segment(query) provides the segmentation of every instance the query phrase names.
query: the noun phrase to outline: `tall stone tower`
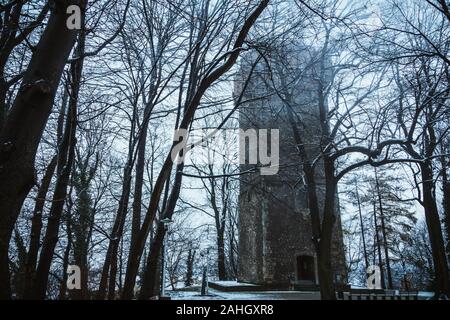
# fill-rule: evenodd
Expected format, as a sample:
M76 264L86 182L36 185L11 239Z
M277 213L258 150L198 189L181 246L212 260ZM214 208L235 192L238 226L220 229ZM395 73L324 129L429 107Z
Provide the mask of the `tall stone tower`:
M320 55L300 44L277 46L284 49L265 53L266 58L255 64L256 55L245 55L242 60L240 76L236 82L236 94L240 93L248 76L253 72L241 101L248 101L240 106L239 122L241 130L256 129L279 129L280 144L279 151L279 172L275 175L262 175L258 172L249 174L243 174L240 181L239 250L238 281L259 284L267 287L282 288L295 287L302 288L318 285L317 258L312 242L311 221L308 206L307 193L302 174L301 160L295 145L288 109L292 110L297 126L300 130L307 149L310 154L318 154L320 146L320 127L318 105L319 69L324 70ZM336 283L345 281L346 273L340 217L336 207L337 220L335 226L332 252ZM323 174L318 171L316 178L319 189L319 195L323 200L324 182ZM241 172L247 171L251 165L241 165ZM248 153L247 149L241 149L240 153ZM267 60L270 64L270 68L266 65ZM331 77L325 74L325 79Z

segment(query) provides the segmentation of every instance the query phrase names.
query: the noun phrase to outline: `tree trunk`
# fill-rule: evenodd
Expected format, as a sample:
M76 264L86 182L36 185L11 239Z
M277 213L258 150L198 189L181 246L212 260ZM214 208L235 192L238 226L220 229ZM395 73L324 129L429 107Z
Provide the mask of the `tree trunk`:
M165 229L163 225L159 223L158 228L156 235L153 240L150 249L150 253L147 258L142 285L139 295L139 300L146 300L154 296L159 295L158 279L159 275L158 269L159 271L158 265L161 258L162 249L165 235ZM161 268L163 267L161 263Z
M33 214L30 236L29 251L28 249L25 281L24 298L29 300L32 296L32 286L33 288L36 272L36 267L40 245L41 232L42 226L42 215L48 191L58 160L58 155L56 154L52 159L47 168L38 191L37 197ZM64 125L64 121L66 114L68 95L68 91L64 90L62 101L58 118L56 137L57 144L59 147L63 135Z
M42 226L42 211L43 211L49 187L58 162L58 153L52 159L49 164L42 180L38 192L33 214L33 218L31 224L30 242L27 257L27 262L25 280L25 286L24 299L32 299L32 291L36 274L36 267L40 245ZM64 119L66 116L67 102L69 94L65 89L59 113L56 131L56 140L58 147L61 143L61 139L63 138L64 124Z
M122 206L122 212L119 218L119 224L117 232L114 238L111 239L112 248L111 255L112 255L110 268L109 279L109 283L108 287L109 289L108 294L108 298L111 299L115 296L115 289L117 273L117 258L119 247L120 241L123 235L123 232L128 206L130 192L131 178L131 171L130 173L129 180L125 187L125 198L123 199L124 203Z
M222 184L221 192L222 200L222 208L219 208L217 204L216 187L217 185L214 177L209 179L210 184L210 188L209 192L211 205L214 212L215 224L216 229L217 261L217 267L219 280L223 281L227 279L225 259L225 245L224 241L225 225L227 211L226 202L226 181L224 180ZM210 165L208 165L209 173L212 177L214 174L213 167Z
M45 299L47 282L55 247L57 243L61 217L66 199L70 175L72 170L75 153L77 117L78 99L81 83L84 59L85 35L83 30L78 40L78 45L76 49L76 59L71 62L70 73L70 89L69 112L63 139L59 148L59 152L57 178L54 194L46 231L40 256L36 280L33 292L35 299Z
M75 139L77 111L76 102L71 104L69 117L67 121L65 136L59 151L58 167L57 174L58 177L56 183L46 231L44 238L37 271L36 281L34 286L33 293L35 299L45 299L48 278L55 247L57 243L61 217L63 210L67 194L67 190L74 157Z
M68 277L67 270L69 264L70 250L71 252L72 243L72 239L71 220L70 216L71 212L71 208L69 208L68 213L69 213L66 220L67 232L67 244L64 252L63 261L63 275L62 282L60 286L59 296L59 300L64 300L66 297L67 285L67 281Z
M122 236L129 200L130 190L131 186L132 162L130 158L133 150L130 147L129 156L129 160L128 160L124 170L124 181L123 183L121 197L119 201L118 211L115 220L111 233L107 252L103 266L99 288L96 298L102 300L105 298L108 281L108 276L110 272L114 279L109 278L110 280L109 285L114 287L108 291L115 290L115 274L117 267L113 264L117 264L117 259L113 257L117 255L119 245L119 241ZM110 292L108 296L111 296Z
M150 116L148 108L145 108L144 118L140 134L137 148L138 148L136 164L135 179L134 195L132 207L133 212L132 215L131 245L132 247L136 241L136 237L140 229L141 223L142 192L144 179L145 155L147 136L148 125L148 121Z
M204 266L203 267L202 278L201 291L201 295L204 296L209 292L207 292L208 284L208 278L207 280L208 274L208 270L206 265Z
M48 165L37 194L37 197L33 213L32 223L30 235L29 249L27 255L25 270L25 286L23 294L24 299L31 299L31 290L35 277L37 258L40 245L40 241L42 225L42 214L44 207L47 194L57 162L57 156L54 156Z
M185 286L189 287L190 286L193 284L193 272L195 257L196 251L190 248L188 252L188 255L186 265L186 273Z
M380 270L381 283L382 289L385 289L385 280L383 264L382 260L381 247L381 242L379 234L379 230L378 226L376 210L376 203L374 199L373 206L373 210L375 234L375 238L376 242L375 246L377 250L378 256L378 263Z
M337 187L337 182L334 178L334 165L333 161L326 158L324 160L325 184L326 188L325 193L325 197L323 213L322 228L320 235L318 257L319 281L321 296L321 300L336 300L332 263L331 249L334 224L336 220L335 213L335 203Z
M447 258L450 262L450 181L448 177L447 170L448 166L449 166L445 156L441 156L442 178L442 186L443 198L442 202L444 214L444 223L446 234L446 242ZM441 153L444 154L444 148Z
M7 106L6 102L7 92L7 87L2 77L0 77L0 133L5 123L5 122L7 114Z
M148 299L153 296L158 295L159 291L155 284L159 274L157 266L158 258L160 257L164 239L165 233L164 227L159 223L156 236L151 246L147 264L145 268L144 278L142 282L142 288L140 294L139 299ZM168 201L163 212L162 218L172 219L175 207L180 193L184 166L184 162L176 166L176 172L174 184Z
M219 232L217 236L217 247L218 253L217 251L218 257L218 274L219 280L227 280L227 275L225 261L225 254L224 233L224 229L217 231Z
M140 231L136 237L136 244L130 250L122 299L131 299L133 292L138 271L140 259L151 227L154 221L164 186L171 172L173 165L170 152L166 158L156 182L153 190L149 206ZM268 4L270 0L261 0L255 9L245 21L237 36L233 46L233 50L225 62L209 73L200 81L196 91L185 110L179 129L188 129L203 96L209 87L235 64L240 53L240 49L246 39L251 28ZM171 149L177 144L174 141Z
M55 94L66 62L76 38L77 30L69 30L66 26L67 15L66 10L68 6L77 1L56 1L43 34L29 64L18 93L0 135L0 254L0 299L10 299L8 248L13 228L24 200L35 181L34 163L37 148L46 123L51 111Z
M131 299L133 297L136 278L138 271L141 257L147 237L154 220L162 191L166 181L170 174L172 162L170 161L170 155L168 155L159 175L152 193L152 195L146 216L136 237L136 242L134 246L130 248L127 264L127 268L124 286L121 298L127 300Z
M393 283L391 269L390 265L389 250L387 242L387 238L386 231L384 216L383 206L381 197L381 193L379 185L379 181L376 169L375 167L375 180L376 184L377 196L380 213L381 229L383 237L383 244L385 256L386 269L388 280L388 284L387 288L392 290L393 286Z
M97 168L97 162L94 167L89 167L89 161L90 157L89 156L84 159L78 159L73 175L72 184L75 189L77 195L76 204L76 210L77 214L73 221L73 226L75 238L73 244L73 253L75 264L80 267L81 275L81 290L76 290L72 296L74 299L81 300L85 300L90 298L90 295L88 287L88 276L89 272L88 259L88 249L92 233L93 221L93 214L92 201L90 193L91 181Z
M118 239L114 244L113 249L114 254L113 252L111 259L110 274L109 280L108 291L107 299L109 300L113 300L115 299L117 271L117 265L118 261L117 256L119 244L119 243Z
M358 211L361 229L361 233L363 245L363 251L366 270L369 266L369 262L367 249L365 237L365 230L363 221L361 204L360 199L358 188L358 184L357 183L355 184L356 190L356 195L358 207Z
M235 247L235 235L234 237L235 232L235 228L231 221L231 214L229 214L230 223L229 226L230 230L229 231L229 259L230 267L232 271L232 279L235 279L237 276L237 265L236 260L235 253L237 250Z
M436 283L436 295L443 294L449 295L450 293L448 268L442 231L434 190L433 171L429 160L420 163L422 182L423 203L428 231L431 245Z
M0 35L0 47L2 48L0 52L0 133L7 118L8 108L8 103L7 98L8 92L12 86L16 84L21 78L20 74L13 75L13 79L6 81L7 77L5 70L9 59L15 48L25 41L25 40L35 28L39 26L46 17L50 6L47 4L43 7L41 12L37 15L35 20L24 25L21 19L25 14L24 10L24 5L26 1L17 1L5 10L2 10L3 15L3 19L1 27L2 31Z

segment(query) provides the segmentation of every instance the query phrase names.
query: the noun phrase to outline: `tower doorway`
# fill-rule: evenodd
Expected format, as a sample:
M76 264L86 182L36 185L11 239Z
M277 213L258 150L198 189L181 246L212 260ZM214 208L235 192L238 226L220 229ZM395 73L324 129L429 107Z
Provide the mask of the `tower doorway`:
M299 280L303 280L315 282L315 267L314 258L313 256L303 255L299 255L301 256L297 256L297 279Z

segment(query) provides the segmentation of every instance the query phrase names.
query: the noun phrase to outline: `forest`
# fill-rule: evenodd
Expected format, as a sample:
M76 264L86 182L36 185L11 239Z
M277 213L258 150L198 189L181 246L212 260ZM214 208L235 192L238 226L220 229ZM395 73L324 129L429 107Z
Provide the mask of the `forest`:
M321 300L337 300L332 263L332 241L338 215L342 226L347 284L366 287L367 267L379 265L382 289L429 291L437 298L450 297L450 2L443 0L77 0L0 0L0 299L65 300L148 300L160 296L164 290L173 292L201 286L206 280L235 281L239 275L240 190L244 176L263 168L266 163L243 170L240 164L239 139L230 132L239 129L241 108L256 101L268 101L273 97L282 102L276 112L287 114L289 121L278 130L290 133L298 162L283 164L300 177L307 203ZM311 72L315 82L311 115L299 110L295 93L308 86ZM192 133L188 138L194 141L189 159L177 147L179 130ZM68 285L73 265L80 269L80 289L72 290ZM314 139L307 128L315 114ZM208 139L219 131L227 136L221 139ZM210 132L206 139L196 136L194 132Z

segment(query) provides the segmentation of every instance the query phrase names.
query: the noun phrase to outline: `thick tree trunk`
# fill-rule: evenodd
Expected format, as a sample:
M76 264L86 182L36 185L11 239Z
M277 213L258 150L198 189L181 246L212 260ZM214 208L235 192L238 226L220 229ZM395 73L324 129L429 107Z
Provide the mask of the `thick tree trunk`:
M445 156L441 156L442 178L442 186L443 198L442 202L444 213L444 222L446 238L447 261L450 261L450 182L447 171L448 169L448 162ZM444 154L444 149L442 149L442 154Z
M119 241L116 241L113 248L113 252L115 252L115 254L113 253L111 258L110 273L107 299L110 300L114 300L115 298L116 288L117 268L118 259L117 255L119 246Z
M135 283L139 268L141 258L147 238L156 215L157 210L163 190L165 184L170 175L173 163L170 154L168 154L155 184L148 209L140 230L136 237L136 242L130 249L128 257L127 266L123 291L121 297L122 299L126 300L133 299Z
M122 212L119 218L119 224L117 232L114 238L111 239L112 250L111 251L111 262L109 275L108 294L108 299L114 299L115 295L115 290L117 274L117 265L118 261L117 258L119 249L120 241L123 235L124 226L126 217L129 199L131 179L130 175L129 181L125 187L129 189L125 191L125 198L123 199L124 203L122 206Z
M319 244L318 258L319 280L320 291L322 300L336 300L332 263L332 237L334 224L336 220L335 213L335 203L337 187L337 182L334 178L334 162L325 158L324 161L325 185L326 185L324 206L323 211L322 227Z
M68 117L63 138L59 147L57 178L54 194L46 231L40 256L37 272L36 282L33 290L33 294L36 299L45 299L48 278L55 247L57 243L61 217L66 199L70 176L72 170L75 153L77 120L78 98L81 84L81 80L84 60L85 35L83 31L78 40L78 45L76 51L76 59L71 62L70 73L70 93Z
M42 225L42 213L45 205L45 201L52 177L56 167L57 161L57 156L54 156L48 165L37 194L37 197L33 213L32 223L30 235L29 249L27 255L27 259L25 269L25 286L23 295L25 300L30 298L31 290L35 277L37 258L40 245L40 241Z
M425 216L432 250L434 268L436 284L436 295L443 294L450 295L450 289L448 267L446 256L441 224L434 192L434 188L433 173L431 165L428 160L420 163L422 182L423 204L425 212Z
M27 255L27 260L25 280L24 298L29 300L32 296L32 288L34 284L38 254L40 246L40 242L42 225L42 215L50 183L57 165L58 155L56 154L50 162L47 168L38 191L37 197L33 214L30 238L29 249ZM58 118L56 137L57 145L59 146L63 137L64 125L68 99L68 91L64 90L62 101Z
M3 19L1 26L2 31L0 35L0 45L1 49L0 54L0 133L6 121L8 110L8 103L7 98L8 92L13 85L17 83L21 78L20 74L15 75L12 79L6 81L7 77L5 70L8 61L14 49L24 41L36 27L40 25L47 15L50 6L47 4L43 7L41 12L37 15L35 20L26 25L25 26L21 20L25 12L23 7L26 1L16 1L14 5L9 6L4 12L2 9Z
M35 181L34 162L37 148L46 123L52 108L53 101L64 67L76 37L77 31L67 29L66 24L67 16L66 11L67 7L76 1L56 1L46 27L27 69L23 81L2 131L0 135L0 286L0 299L10 299L10 290L8 260L8 248L13 228L24 200Z
M58 177L56 183L46 231L41 252L38 266L36 280L33 291L33 295L35 299L44 299L45 297L49 273L55 247L57 243L61 217L67 194L67 190L74 157L76 122L77 115L76 102L71 104L70 109L70 115L67 121L65 136L59 151L58 168Z
M147 139L148 123L152 108L152 105L147 105L144 112L144 117L140 134L138 139L137 154L136 167L135 174L134 195L132 207L132 223L130 245L131 248L134 248L139 238L139 234L141 230L141 219L142 197L142 192L144 180L145 156L146 145ZM133 256L134 259L137 256ZM128 286L126 290L128 290ZM128 275L128 269L127 272Z
M164 227L159 223L156 236L151 246L147 263L145 267L145 271L141 289L139 299L148 299L159 294L159 291L156 285L159 274L157 266L158 260L161 255L165 232ZM175 207L180 193L184 166L184 162L176 166L176 172L174 184L168 201L162 216L163 219L172 219Z
M151 297L159 295L158 278L160 274L159 275L158 269L159 271L158 265L161 259L161 255L163 246L164 238L166 233L163 225L159 223L157 230L156 235L153 240L150 249L150 253L147 258L145 269L142 282L142 286L139 295L139 300L145 300Z

